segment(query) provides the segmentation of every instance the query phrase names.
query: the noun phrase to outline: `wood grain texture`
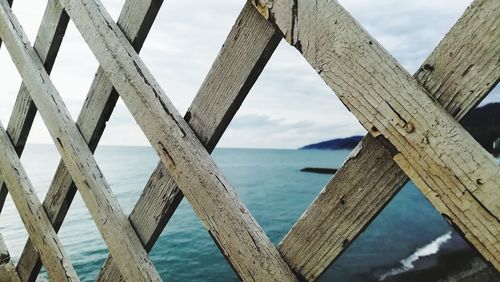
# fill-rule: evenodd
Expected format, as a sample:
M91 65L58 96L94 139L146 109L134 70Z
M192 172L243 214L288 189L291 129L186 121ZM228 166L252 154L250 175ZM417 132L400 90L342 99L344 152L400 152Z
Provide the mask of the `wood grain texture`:
M8 5L10 6L8 7L12 7L12 4L13 0L6 0ZM0 46L1 48L2 41L0 37ZM0 206L0 212L1 210L1 204Z
M97 71L76 123L82 135L88 144L91 151L95 150L119 96L101 68ZM118 24L134 46L136 50L140 50L147 34L160 8L163 1L142 1L128 0L125 4L118 20ZM63 160L59 164L44 201L43 205L56 231L60 229L77 189L71 176L65 166ZM23 281L34 281L39 273L41 266L40 256L29 239L17 264L18 271ZM58 21L59 15L51 13L49 18L41 23L45 24ZM50 2L46 9L51 9ZM60 44L54 40L52 44ZM56 5L62 10L61 5Z
M79 190L82 197L106 243L110 252L115 258L117 264L123 276L132 281L157 281L161 280L128 220L113 195L92 154L72 119L57 91L51 81L38 56L30 44L21 27L6 4L5 0L2 0L0 34L18 70L52 137L54 142Z
M294 281L295 277L274 246L240 200L228 182L220 172L199 140L168 99L117 25L113 21L99 1L86 0L62 1L61 3L80 32L135 119L201 220L221 249L223 253L243 280Z
M17 155L3 126L0 123L0 172L7 185L9 192L27 231L38 251L41 255L42 261L51 279L55 281L79 281L76 273L68 257L65 253L56 233L52 227L48 218ZM0 16L4 18L3 8L6 2L1 0L0 5ZM1 251L6 259L10 258L4 244ZM8 39L2 36L6 42L7 47L9 47Z
M44 64L46 70L50 74L69 20L69 18L60 5L54 5L54 1L50 1L43 16L43 24L41 25L34 43L34 48L40 58ZM7 128L7 132L10 137L18 155L21 156L31 127L36 114L36 108L24 84L21 84ZM1 213L7 192L7 188L0 178L0 211Z
M211 69L204 81L187 113L185 118L208 152L212 152L223 133L277 46L281 39L281 35L275 32L274 27L266 21L261 19L250 4L247 4L239 15ZM151 249L180 202L183 198L183 194L178 188L173 178L163 164L159 162L129 218L147 250ZM118 281L123 280L112 262L112 258L108 257L97 280L102 281Z
M280 251L300 274L310 281L315 280L358 236L385 206L408 179L404 173L392 159L392 154L368 134L358 147L285 237L280 244ZM498 24L498 13L483 3L488 1L477 0L463 15L414 75L433 97L437 98L453 116L459 119L488 94L498 78L498 61L494 59L499 52L495 36L483 36L493 27ZM471 93L475 94L472 100Z
M18 282L20 281L19 276L14 265L10 260L10 255L5 242L1 233L0 234L0 281L11 282Z
M10 255L4 240L2 234L0 234L0 281L10 282L17 281L15 282L20 281L16 271L15 267L11 261L10 260Z
M0 266L0 281L5 282L21 282L21 281L14 265L12 262L8 262Z
M392 155L371 136L367 135L348 158L342 166L279 244L279 250L290 266L305 281L315 281L328 267L358 236L394 196L399 189L407 180L406 176L392 159Z
M500 265L500 228L499 221L500 169L495 160L435 101L429 97L423 86L414 79L335 1L286 1L259 1L256 5L261 14L276 24L290 44L298 49L326 82L371 134L385 140L384 145L389 148L395 161L411 178L440 212L457 226L484 257L498 269ZM490 37L494 42L498 41L498 28L490 27L482 36ZM480 4L486 10L493 10L497 16L498 2L486 1ZM497 77L490 84L496 83ZM494 72L499 74L496 66Z

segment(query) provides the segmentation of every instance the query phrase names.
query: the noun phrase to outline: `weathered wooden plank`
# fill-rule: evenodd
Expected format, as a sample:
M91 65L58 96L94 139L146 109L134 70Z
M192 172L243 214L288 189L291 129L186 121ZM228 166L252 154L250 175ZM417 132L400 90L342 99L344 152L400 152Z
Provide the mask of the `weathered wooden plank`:
M116 24L99 1L84 0L78 1L60 1L91 49L137 122L199 217L236 271L244 280L277 280L284 281L295 280L295 276L280 256L277 250L237 196L234 190L220 172L194 133L173 106Z
M128 220L113 195L92 154L72 119L63 102L34 50L30 45L21 27L6 4L5 0L0 0L1 5L0 14L0 34L39 111L52 137L92 216L119 268L125 278L134 281L150 280L157 281L161 280Z
M60 5L50 5L54 2L50 2L43 16L42 23L39 29L34 45L35 50L42 61L48 73L50 73L59 49L69 18ZM7 131L19 157L23 150L36 113L36 107L23 83L18 92L13 111L7 127ZM1 212L7 193L7 188L0 178L0 212Z
M8 5L11 7L12 7L12 4L13 0L6 0ZM0 39L0 48L1 46L2 41L0 37ZM1 192L4 192L2 191L0 191L0 196L1 194ZM1 204L0 206L0 212L1 210Z
M16 271L16 269L13 263L9 262L3 265L0 265L0 281L5 282L21 282L21 281Z
M348 247L394 196L399 189L406 181L406 174L393 173L401 171L392 159L392 155L372 137L368 135L362 141L339 170L282 240L279 245L280 252L292 269L302 277L304 281L315 281L340 254Z
M251 5L247 4L242 11L224 43L222 48L184 118L204 145L208 152L212 151L267 62L281 39L281 34L276 33L273 26L261 18ZM184 196L163 164L159 162L129 218L147 250L150 250ZM98 280L103 281L118 281L123 280L112 261L112 257L108 257L100 273Z
M255 5L262 15L277 25L289 43L297 48L320 75L372 135L379 137L392 152L394 160L411 178L440 212L452 221L464 233L466 238L498 269L500 265L500 244L499 205L500 169L496 162L446 111L430 98L424 88L414 79L335 1L285 1L260 1ZM493 1L484 4L490 9L497 10L498 4ZM498 28L489 30L498 41Z
M21 281L15 278L18 278L18 276L15 268L13 264L10 260L10 255L4 240L2 236L2 234L0 234L0 281L10 282L13 281Z
M7 282L21 282L21 281L14 265L10 260L10 256L3 240L0 233L0 281Z
M100 67L95 76L80 114L76 123L82 135L88 144L91 151L95 150L116 103L118 95ZM150 1L142 1L128 0L125 4L117 23L130 40L136 50L140 49L160 7L163 1L156 0ZM70 174L61 160L59 164L43 203L56 232L59 230L70 206L77 189ZM19 274L24 281L32 281L36 279L41 267L41 262L38 253L29 239L17 264ZM41 23L56 22L60 16L52 13L50 18ZM61 5L54 5L62 10ZM52 7L49 1L48 10ZM56 42L54 44L61 44Z
M349 246L409 179L392 159L392 154L368 134L358 147L285 237L280 244L279 250L286 257L292 268L308 280L313 281ZM455 118L459 119L488 94L498 78L499 62L494 59L500 52L497 42L498 35L490 34L490 30L499 24L498 10L490 9L488 1L476 0L449 32L423 64L414 76ZM474 66L473 70L463 74L470 65ZM474 98L469 100L471 93L475 93Z
M64 251L61 243L50 223L46 214L40 202L14 149L6 132L0 122L0 172L7 185L10 194L24 224L28 233L41 256L44 265L51 279L58 281L79 281L77 275ZM1 36L6 42L7 48L9 48L9 43L7 37ZM5 246L2 246L2 253L6 252ZM3 0L2 5L7 4ZM6 258L10 258L7 252ZM0 12L1 17L5 15Z

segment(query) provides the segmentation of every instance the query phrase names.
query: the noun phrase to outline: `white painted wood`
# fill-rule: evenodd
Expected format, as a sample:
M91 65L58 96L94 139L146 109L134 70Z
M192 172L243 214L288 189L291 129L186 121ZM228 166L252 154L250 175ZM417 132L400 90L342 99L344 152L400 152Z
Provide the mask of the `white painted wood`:
M49 1L48 5L42 20L43 24L40 27L33 47L44 64L46 71L50 73L60 46L69 18L60 5L54 5L54 1ZM36 108L24 84L22 84L19 90L9 122L7 127L7 131L19 157L22 153L36 113ZM0 211L1 213L7 192L7 188L0 178Z
M476 52L476 47L467 46L458 48L457 42L468 41L473 41L474 37L465 32L471 30L470 23L466 24L462 23L461 28L465 30L454 30L454 37L450 36L446 37L445 39L429 59L423 65L421 70L415 75L420 82L422 82L427 91L437 97L439 102L445 106L446 110L450 111L456 118L460 118L478 102L496 83L498 79L498 60L495 60L494 53L498 54L498 47L487 52L487 50L481 49L476 53L468 51L467 47L469 47ZM335 237L335 242L328 241L324 239L313 241L312 247L320 243L330 245L330 243L338 249L340 244L342 246L334 256L338 255L343 248L349 243L348 237L352 234L354 238L373 216L379 211L406 180L406 178L403 173L392 159L392 154L369 135L363 142L364 145L360 145L359 151L353 157L348 160L346 167L342 168L329 185L329 187L344 188L349 184L353 183L349 177L353 177L352 175L348 175L348 171L353 174L359 171L358 169L366 170L366 167L372 165L383 166L387 169L382 176L378 171L373 174L366 174L372 177L355 177L354 180L358 181L354 187L369 187L368 184L375 183L373 190L365 196L361 197L367 192L362 189L357 191L357 193L353 193L354 190L346 189L346 194L339 198L331 198L329 197L339 196L338 194L334 195L333 193L328 196L324 191L317 199L323 199L325 202L316 201L308 212L309 213L316 205L316 209L321 209L327 207L327 202L330 204L335 203L346 206L343 211L335 210L327 216L323 214L320 216L316 215L316 217L312 216L309 220L316 221L315 224L305 225L303 226L308 228L307 232L300 233L300 235L318 233L319 229L314 231L310 228L317 228L319 225L317 221L320 220L327 222L329 218L339 218L338 216L346 213L347 209L360 209L361 221L356 225L351 223L347 217L340 221L341 227L336 230L337 234L340 230L344 230L343 234L346 239L340 239L332 234L329 234L330 239ZM143 194L144 200L141 196L141 199L131 215L131 220L135 228L140 225L140 230L137 231L141 237L141 241L146 245L148 249L148 244L152 245L161 231L173 212L178 203L182 197L182 193L177 189L172 177L168 175L167 169L160 164L155 171ZM202 93L207 93L200 90L199 94L188 114L186 117L196 134L210 152L213 148L213 147L224 130L232 116L231 111L236 111L236 109L230 109L235 105L239 106L240 101L232 100L219 101L218 95L214 100L214 96L200 95ZM310 13L303 10L309 9L318 12L309 6L296 2L289 5L291 3L283 0L270 5L271 1L264 5L258 5L258 10L267 18L271 20L276 20L276 23L284 30L285 38L302 52L303 50L303 39L307 37L309 45L316 40L310 40L309 35L303 35L303 30L311 30L315 28L304 27L303 21L301 17L307 18ZM496 46L499 44L495 44L498 40L498 33L492 32L498 24L494 25L492 29L489 31L487 24L496 23L498 16L497 6L488 6L486 5L491 5L492 1L475 1L475 5L479 3L487 6L473 6L476 10L480 7L484 9L481 15L483 17L486 10L487 9L495 15L493 18L481 18L485 21L480 24L475 26L475 28L480 30L474 35L481 36L476 40L483 42L479 46L486 49L492 46ZM111 92L111 84L105 79L103 70L99 70L100 78L95 81L103 81L104 85L109 86L103 88L105 93L111 93L107 96L102 96L96 95L96 101L100 101L108 109L103 109L90 104L88 113L92 112L98 116L105 117L106 113L110 114L114 105L113 98L115 102L116 93ZM473 207L480 205L480 201L473 198L472 192L469 191L471 195L463 196L455 196L446 195L451 198L442 200L440 195L438 199L434 199L433 203L438 206L441 210L449 211L450 213L454 212L461 207L457 207L453 206L449 207L450 201L459 200L466 203L466 206L470 204L469 209L473 209ZM407 135L411 135L415 130L415 126L413 123L406 121L406 125L402 129L408 131L406 136L403 132L403 137L399 136L400 132L395 133L390 130L391 126L396 127L397 132L397 126L384 124L382 124L388 128L387 130L390 134L385 133L378 127L372 134L379 136L380 139L384 140L384 136L389 136L400 142L399 138L406 138ZM70 204L71 200L67 198L72 198L71 189L71 177L65 170L63 163L59 169L62 171L61 176L54 181L55 186L67 187L68 192L60 194L60 195L65 197L62 203ZM91 146L96 146L104 127L104 121L101 120L93 124L89 122L89 126L88 135L83 134L87 142L90 142ZM284 255L292 265L298 261L303 260L308 260L303 256L313 251L307 244L299 244L302 243L309 243L309 239L301 238L302 241L297 241L289 244L295 248L295 249L303 251L302 255L297 258L289 259L287 255ZM168 215L157 221L147 221L151 218L141 205L146 206L148 202L152 203L154 208L159 207L164 209L157 209L149 214L157 214L162 211L167 211ZM208 103L215 103L220 102L224 105L229 102L231 106L225 111L222 106L220 109L212 109L211 111L220 111L212 115L208 111L206 116L203 110L210 110L210 107L204 108L199 106ZM359 109L355 107L362 107L361 104L351 105L347 103L349 107L353 107L355 112L359 112L358 115L368 113L367 116L372 115L376 115L374 109ZM374 204L371 209L366 209L368 205L366 203L362 205L362 208L352 205L352 203L357 203L361 198L364 202L369 198ZM56 226L59 217L60 224L66 212L63 208L53 210L58 213L58 215L54 214ZM482 218L469 218L464 220L463 224L468 223L469 225L464 227L458 226L463 230L470 231L466 228L470 227L470 223L477 221L481 223ZM157 195L163 195L168 198L169 202L159 203L159 204L152 201ZM210 89L210 87L219 87L219 81L214 80L212 82L214 86L210 86L206 83L211 81L207 78L202 89ZM312 275L319 275L324 267L318 263L325 263L319 259L316 263L316 269L311 271L318 271ZM411 154L411 152L404 152L394 151L391 153L396 153L396 159L398 154L402 154L406 157L399 157L404 159L400 163L408 163L408 158L405 154ZM328 252L327 248L321 248L321 252L315 253L315 257L322 256L324 254L332 256L332 254ZM429 168L416 167L405 168L407 170L421 173L421 171ZM436 185L440 189L444 188L449 188L450 184L432 183L429 186ZM317 59L311 52L304 51L305 56L310 60ZM447 58L448 53L450 48L457 51L455 56L452 58ZM280 246L280 250L283 254L287 239L292 238L287 236ZM462 214L450 216L450 220L455 224L455 217L465 214L465 218L467 215L464 211ZM112 265L113 269L108 272L116 276L116 266ZM17 119L28 125L29 121L29 117L22 119ZM153 189L158 189L158 187L163 187L160 189L171 189L169 190L163 190L157 193L153 192ZM356 97L348 97L344 100L349 101L353 100L359 102ZM405 77L398 70L395 76L397 78ZM475 59L477 59L480 63L471 63L467 64L464 62L470 62ZM390 81L393 84L391 90L396 89L393 85L398 85L397 80L396 82ZM440 171L440 174L445 175L449 174L449 171ZM493 230L498 233L498 226L487 231L490 232ZM393 145L384 141L385 146L389 146L393 149ZM278 14L280 17L276 18L276 11L286 11ZM284 16L289 11L292 16L288 18ZM302 31L296 32L300 22ZM313 257L307 264L311 265L315 260ZM139 41L133 43L137 50L137 44L142 45ZM318 71L322 73L326 70L318 67ZM454 66L453 72L449 73L450 66ZM306 270L307 266L299 271L302 274ZM438 160L433 159L429 162L440 162L439 157ZM197 119L194 113L198 113L198 111L201 113ZM303 217L295 228L303 222L304 218ZM345 179L340 176L338 176L345 172ZM339 180L345 184L342 185L334 180ZM341 16L345 16L342 9L340 9ZM329 191L334 189L326 187L325 191ZM395 111L396 115L400 113L391 108L391 111ZM141 21L141 17L136 17L137 21ZM340 70L339 73L345 76L345 73ZM17 136L27 136L27 132L26 134L20 134ZM380 51L384 56L383 51L377 50L376 55ZM217 73L217 70L212 69L213 73ZM131 20L131 26L136 26ZM338 73L336 71L332 71L333 75ZM411 81L407 83L411 86L413 82ZM83 123L79 126L84 126L88 124ZM26 126L21 126L17 128L26 128ZM355 33L360 30L353 29ZM353 38L349 38L349 40L344 40L349 42ZM24 144L20 141L21 148ZM362 29L360 34L364 36ZM482 65L481 62L489 62ZM468 91L469 95L465 95L466 91ZM402 117L398 116L399 119L404 120ZM133 219L135 215L137 215L137 219ZM325 260L330 260L334 258L327 258ZM378 116L377 118L383 119L383 117ZM378 191L377 196L373 193ZM302 10L303 5L307 7ZM374 44L372 40L370 47ZM221 99L225 97L220 94ZM29 103L24 103L23 105L29 105ZM498 238L496 242L498 249ZM346 25L352 28L352 25L347 24L349 25ZM460 94L455 95L454 91ZM353 27L357 27L354 22ZM352 30L347 30L347 32L352 32ZM451 173L456 173L456 169ZM443 205L445 207L439 207L439 205ZM402 107L403 111L407 108ZM83 111L84 115L88 112ZM429 195L434 196L433 192ZM481 226L476 228L479 229L483 227ZM134 10L129 10L128 13L129 13ZM332 79L331 77L327 77L327 79ZM372 126L368 129L374 129ZM382 177L388 175L391 177ZM498 223L498 217L495 215ZM197 110L196 107L202 108ZM410 140L409 142L416 141L414 140ZM105 90L109 88L109 92ZM223 116L228 114L231 116ZM200 125L196 125L197 121ZM206 129L207 133L203 133ZM420 152L418 147L416 150ZM166 173L166 177L162 175ZM493 208L497 208L497 206L493 206ZM479 207L479 209L484 208L485 207ZM466 233L466 237L470 240ZM108 266L110 261L107 262L109 263L105 265ZM347 14L347 19L350 19ZM471 55L476 55L475 58ZM218 57L223 59L223 56ZM341 61L342 59L335 58ZM397 101L392 101L397 104ZM19 149L17 154L20 154ZM61 182L56 182L61 179ZM375 188L380 189L380 190L375 190ZM293 233L293 228L292 231L289 235ZM467 36L460 36L465 34ZM388 58L385 56L384 60ZM220 63L221 66L225 64ZM427 154L433 154L431 153L427 152ZM413 176L417 178L420 176ZM314 278L308 277L312 280ZM141 67L138 68L142 71ZM486 42L488 44L482 44ZM225 55L231 58L231 56ZM229 85L225 87L231 87ZM203 103L198 101L204 101ZM34 111L31 111L34 115ZM393 133L395 137L391 135ZM29 109L29 107L24 108ZM27 130L29 131L29 126ZM59 196L59 194L54 195ZM481 3L485 2L486 4Z
M5 180L11 196L29 235L41 256L44 265L51 279L59 281L79 281L76 273L73 267L63 249L62 245L50 223L44 210L31 184L3 126L0 123L0 173ZM1 252L9 258L5 245L2 245ZM1 36L6 42L7 47L9 47L8 38ZM5 5L6 1L2 0L1 5ZM5 15L0 11L0 17Z
M393 159L417 185L438 210L457 226L488 261L498 269L500 265L500 227L499 223L500 207L500 168L492 157L441 107L432 99L421 85L414 79L335 1L258 1L258 11L277 25L289 43L297 48L331 88L371 134L385 140L384 144L393 151ZM484 2L484 6L497 12L499 3L494 1ZM493 28L489 35L498 40L498 28Z
M94 151L103 132L116 103L118 95L100 67L96 74L76 123L83 137L89 145L90 150ZM127 0L118 21L119 25L138 51L141 47L148 32L163 1ZM49 217L57 233L61 225L70 206L77 189L71 177L62 160L57 169L43 203ZM23 281L33 281L39 273L41 266L40 259L31 241L28 240L17 265L18 271ZM42 25L61 21L61 14L46 12ZM46 10L57 8L63 10L60 5L52 5L50 0ZM61 41L53 40L50 44L59 45ZM138 230L136 225L133 230ZM59 46L51 46L55 48Z
M213 150L226 128L281 39L281 35L275 32L274 27L260 16L251 5L247 4L242 11L224 43L220 52L197 94L185 117L190 126L209 152ZM163 164L159 162L129 218L146 248L149 251L170 219L183 197L173 178ZM98 281L118 281L122 279L116 267L112 262L112 257L109 256L98 277Z
M99 1L85 0L63 1L61 3L91 49L137 122L199 217L234 268L243 280L294 281L295 277L274 246L240 200L230 185L220 172L194 133L173 106L116 24Z
M11 8L13 0L7 0L7 3ZM2 41L0 37L0 48L1 46ZM0 207L1 209L1 204Z
M7 6L5 0L0 0L1 5L0 14L0 36L5 42L6 46L50 133L92 216L119 268L125 278L132 281L146 280L157 281L161 280L128 220L120 208L81 134L75 125L35 51L31 46L21 27Z

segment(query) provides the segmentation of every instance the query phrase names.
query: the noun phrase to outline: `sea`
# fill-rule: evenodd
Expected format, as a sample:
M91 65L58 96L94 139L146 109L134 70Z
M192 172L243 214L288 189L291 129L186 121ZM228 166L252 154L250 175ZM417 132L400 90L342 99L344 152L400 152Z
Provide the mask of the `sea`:
M216 163L273 243L277 244L306 209L330 179L331 175L300 172L303 167L321 167L338 168L349 154L348 150L336 151L302 150L217 148L212 155ZM319 281L383 281L414 269L421 259L439 255L445 244L453 242L454 248L470 248L424 197L411 181L404 187L369 226L329 268L321 277ZM149 254L157 270L165 281L238 281L236 276L198 219L187 201L184 199ZM96 160L124 211L129 214L159 159L151 147L99 146L95 154ZM59 233L64 248L82 281L93 281L108 253L107 249L78 192ZM59 156L55 147L51 145L28 144L21 160L40 199L43 200L59 161ZM9 195L0 217L0 232L6 241L14 263L18 260L27 238L27 234ZM49 277L43 270L38 279L45 282Z

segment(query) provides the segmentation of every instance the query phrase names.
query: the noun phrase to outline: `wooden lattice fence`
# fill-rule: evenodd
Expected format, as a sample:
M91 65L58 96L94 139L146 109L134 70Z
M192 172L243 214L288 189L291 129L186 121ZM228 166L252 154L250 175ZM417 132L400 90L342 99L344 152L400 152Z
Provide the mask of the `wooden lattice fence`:
M8 50L23 80L7 130L0 126L0 175L3 181L0 193L0 209L10 192L30 237L16 266L10 260L7 249L0 236L0 263L4 279L15 281L34 281L43 265L53 281L77 281L78 277L57 236L75 193L79 191L110 252L97 280L157 281L161 279L147 255L182 199L186 198L239 277L246 281L274 281L315 280L364 229L409 179L413 180L434 206L479 252L497 271L500 267L500 166L457 122L491 91L500 77L500 40L499 2L495 0L475 0L412 78L335 0L259 0L246 3L184 119L176 110L138 55L163 1L127 0L116 24L98 0L49 0L37 38L32 47L10 8L12 1L0 0L0 37ZM369 132L340 169L277 247L272 244L209 156L282 38L297 49ZM92 155L118 98L122 99L161 159L129 217L124 214ZM70 18L76 26L100 64L77 122L72 120L49 76ZM62 158L43 204L37 197L19 160L37 110L42 117Z

